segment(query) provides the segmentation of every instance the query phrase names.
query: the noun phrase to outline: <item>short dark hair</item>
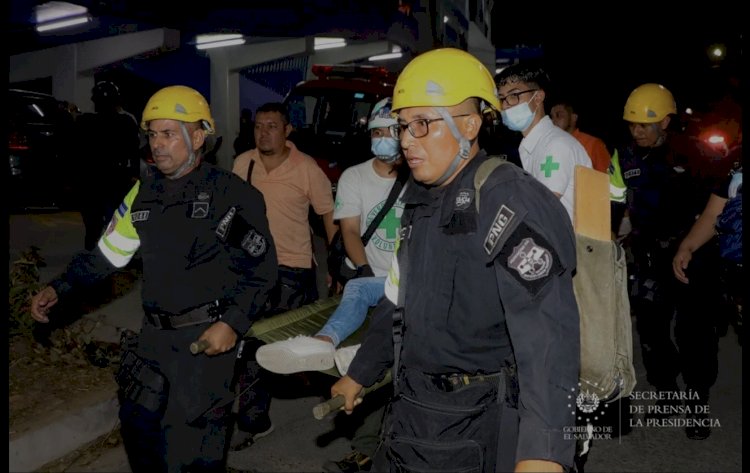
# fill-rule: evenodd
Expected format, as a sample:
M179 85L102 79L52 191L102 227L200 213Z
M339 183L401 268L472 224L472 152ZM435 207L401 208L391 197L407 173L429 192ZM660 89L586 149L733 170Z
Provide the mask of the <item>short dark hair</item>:
M550 88L551 82L547 73L540 65L534 62L521 62L507 67L495 76L495 82L498 87L517 82L522 82L533 85L541 89L546 91Z
M285 104L278 102L269 102L260 106L256 111L256 118L259 113L268 112L277 112L281 114L283 120L285 125L290 124L290 118L288 110Z
M578 113L578 107L575 100L570 97L563 96L556 94L550 94L547 101L549 110L558 105L563 106L570 114Z

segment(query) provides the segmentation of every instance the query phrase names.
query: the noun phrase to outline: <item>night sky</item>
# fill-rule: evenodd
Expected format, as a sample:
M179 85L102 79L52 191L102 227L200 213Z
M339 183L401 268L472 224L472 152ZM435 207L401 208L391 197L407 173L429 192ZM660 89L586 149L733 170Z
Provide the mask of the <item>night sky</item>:
M580 128L607 138L615 138L622 129L622 109L629 93L641 83L659 82L672 91L681 110L688 106L702 110L726 92L729 74L739 77L743 28L739 26L738 11L713 2L712 10L700 11L696 9L680 12L682 18L678 20L676 12L656 11L649 5L634 3L632 9L613 10L611 6L601 6L609 12L550 12L539 6L539 13L528 9L522 14L515 7L505 17L513 16L514 21L502 21L499 16L502 6L496 6L493 17L493 39L497 48L507 48L519 44L541 47L543 55L541 60L550 77L557 92L574 99L580 108ZM727 55L720 65L711 61L707 53L709 46L718 43L726 45ZM540 22L538 16L549 18ZM571 19L572 14L581 16Z

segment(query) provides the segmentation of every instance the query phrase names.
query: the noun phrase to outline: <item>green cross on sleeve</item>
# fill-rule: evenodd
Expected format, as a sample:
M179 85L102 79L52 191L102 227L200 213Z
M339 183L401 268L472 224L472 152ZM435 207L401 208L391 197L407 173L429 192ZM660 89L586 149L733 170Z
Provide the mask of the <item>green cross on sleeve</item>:
M545 162L540 165L540 170L544 171L545 178L551 177L552 172L559 169L560 164L553 161L553 156L548 155Z

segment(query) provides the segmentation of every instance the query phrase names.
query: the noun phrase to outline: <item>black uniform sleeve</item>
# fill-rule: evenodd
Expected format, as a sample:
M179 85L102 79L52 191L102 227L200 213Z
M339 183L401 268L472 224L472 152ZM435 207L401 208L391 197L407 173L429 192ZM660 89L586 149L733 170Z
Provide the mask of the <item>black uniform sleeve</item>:
M566 466L571 466L576 442L564 438L564 426L575 426L574 411L569 405L576 395L580 361L579 316L572 283L572 272L575 266L575 242L570 221L559 200L532 182L516 180L491 188L483 187L481 199L480 230L486 234L485 252L495 268L498 289L503 303L506 321L516 361L519 385L519 410L520 421L516 460L535 459L553 461Z
M79 253L74 256L62 274L52 280L49 284L61 298L73 290L87 287L105 278L118 270L102 253L98 247L90 251L84 251Z
M240 179L232 176L228 199L237 204L227 209L220 221L217 230L217 238L224 242L230 254L230 267L227 269L237 276L236 282L228 308L222 317L222 321L226 322L240 334L244 335L249 329L253 321L259 318L269 294L276 281L278 268L275 246L268 225L265 202L260 192Z
M392 332L393 322L392 317L396 306L384 296L375 308L371 317L371 321L362 343L347 371L347 375L363 386L371 386L384 377L387 371L393 365L393 343Z

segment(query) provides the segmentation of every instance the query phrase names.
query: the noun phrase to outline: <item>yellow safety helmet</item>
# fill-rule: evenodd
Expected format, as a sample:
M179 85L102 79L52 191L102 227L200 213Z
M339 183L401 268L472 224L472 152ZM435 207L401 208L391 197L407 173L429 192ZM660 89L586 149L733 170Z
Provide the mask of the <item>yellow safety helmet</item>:
M633 90L628 98L624 108L623 119L629 122L638 123L654 123L659 122L668 115L677 113L675 101L670 91L660 84L652 83L648 83L640 86Z
M186 86L170 86L157 91L149 100L144 109L140 126L143 130L148 130L148 121L159 119L168 119L191 123L200 121L207 134L213 134L215 130L215 124L208 104L204 97L196 90Z
M399 75L394 90L392 112L408 107L431 106L443 107L456 105L469 98L476 97L481 99L497 112L501 110L493 77L484 65L477 58L463 50L452 48L441 48L424 53L411 60Z

